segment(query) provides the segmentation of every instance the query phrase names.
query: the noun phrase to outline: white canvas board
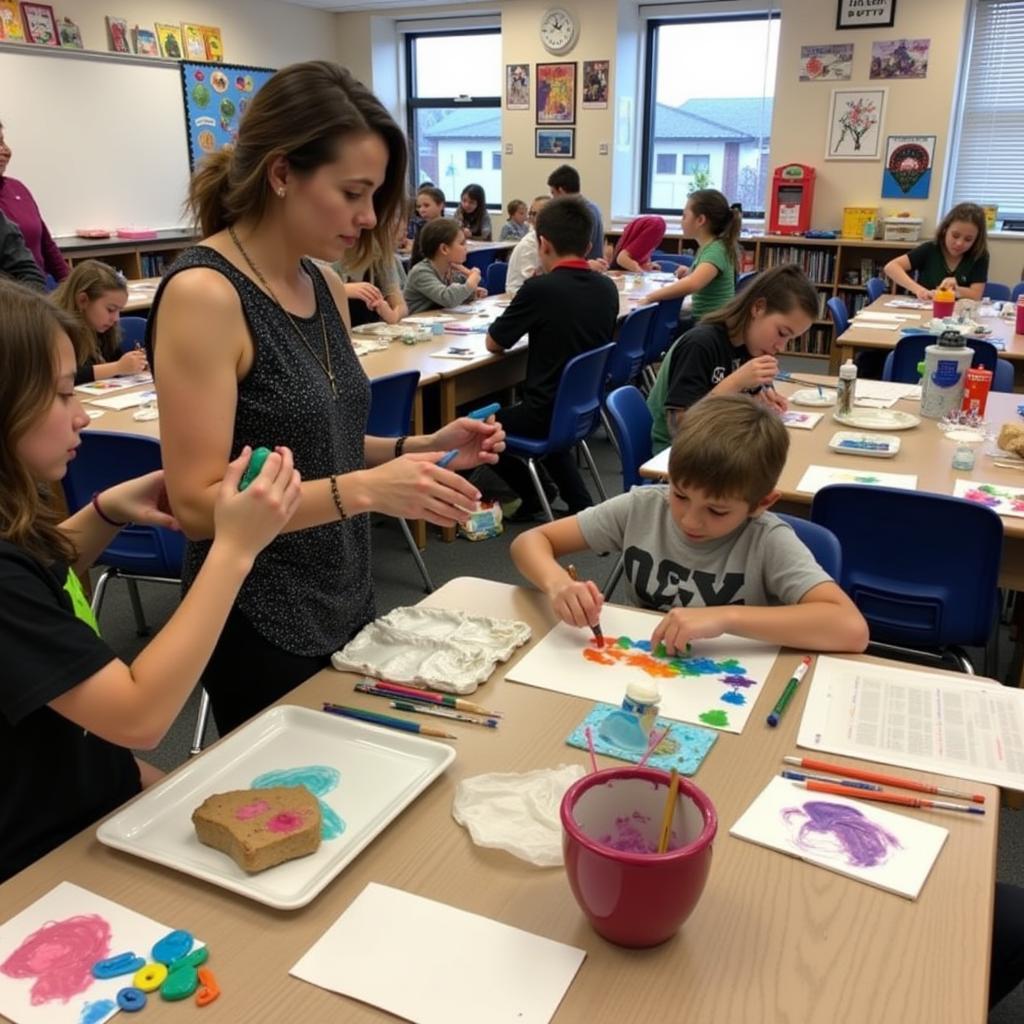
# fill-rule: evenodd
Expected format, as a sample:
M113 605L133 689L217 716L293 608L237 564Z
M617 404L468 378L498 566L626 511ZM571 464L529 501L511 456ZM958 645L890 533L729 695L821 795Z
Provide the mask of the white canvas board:
M134 407L157 400L157 393L153 389L144 391L115 395L107 398L91 399L90 404L106 409L118 411Z
M958 478L955 483L953 495L990 508L999 515L1017 518L1024 518L1024 487L1018 488Z
M855 327L859 329L894 331L899 330L902 324L895 322L891 322L868 320L859 317L851 321L851 327Z
M819 656L798 733L798 745L811 750L849 756L1024 791L1024 690L972 677L945 675Z
M94 962L129 951L149 960L153 945L175 928L188 928L188 921L167 926L65 880L0 926L0 1015L18 1024L101 1024L119 1012L115 994L131 982L130 976L103 980L92 978L90 970ZM79 919L71 927L66 923L75 918Z
M903 399L920 400L922 391L921 385L895 382L858 379L856 386L856 396L858 401L862 398L881 399L894 401Z
M667 447L647 461L641 467L641 475L646 477L652 474L667 478L668 474L668 465L671 448Z
M543 1024L550 1021L584 960L585 951L411 893L372 882L289 972L292 976L368 1004L417 1024Z
M797 491L813 494L823 487L832 484L857 484L869 486L884 486L912 490L917 489L917 476L910 474L899 474L817 465L809 465L797 486Z
M811 791L792 781L775 776L730 830L730 835L778 851L910 899L916 900L948 836L948 829L902 814L890 812L871 802Z
M83 394L100 397L117 393L130 388L153 383L153 376L147 372L137 374L113 377L102 380L89 382L75 387L76 391Z
M710 640L695 640L691 654L681 659L654 658L636 643L648 642L662 615L637 609L605 605L600 618L605 639L625 638L630 646L597 649L589 631L559 623L506 674L508 680L618 706L630 681L656 682L661 692L660 716L737 733L742 732L778 654L779 647L729 635Z
M784 425L790 428L808 430L812 429L824 418L822 413L807 412L791 409L781 414L781 418Z
M856 313L854 319L859 320L866 319L900 324L905 321L919 321L921 318L919 314L902 314L888 313L880 310L862 309Z

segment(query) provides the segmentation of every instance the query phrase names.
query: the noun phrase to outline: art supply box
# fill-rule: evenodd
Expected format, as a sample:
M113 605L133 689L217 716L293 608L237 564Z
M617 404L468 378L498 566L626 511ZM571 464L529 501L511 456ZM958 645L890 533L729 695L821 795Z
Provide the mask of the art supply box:
M883 222L883 241L916 242L920 240L923 223L923 218L907 217L886 217Z

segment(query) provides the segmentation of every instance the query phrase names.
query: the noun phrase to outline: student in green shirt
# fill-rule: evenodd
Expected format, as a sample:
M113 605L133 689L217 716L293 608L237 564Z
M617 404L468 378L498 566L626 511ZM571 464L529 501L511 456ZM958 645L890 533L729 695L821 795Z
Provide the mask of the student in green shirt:
M649 293L640 301L645 304L692 295L692 315L698 319L728 303L735 295L735 282L741 215L732 209L723 193L713 189L701 189L691 194L682 215L683 235L697 239L699 248L692 267L679 267L676 273L680 280Z

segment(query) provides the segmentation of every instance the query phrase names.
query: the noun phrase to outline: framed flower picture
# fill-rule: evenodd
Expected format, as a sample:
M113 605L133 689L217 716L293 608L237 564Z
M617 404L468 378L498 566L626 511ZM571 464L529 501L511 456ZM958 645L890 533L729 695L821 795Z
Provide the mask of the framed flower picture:
M576 82L577 64L573 62L536 64L536 121L538 125L549 124L574 124L576 119Z
M26 40L32 44L59 47L60 42L53 9L50 5L31 3L21 3Z
M831 99L826 160L880 160L884 113L887 94L887 88L833 89Z

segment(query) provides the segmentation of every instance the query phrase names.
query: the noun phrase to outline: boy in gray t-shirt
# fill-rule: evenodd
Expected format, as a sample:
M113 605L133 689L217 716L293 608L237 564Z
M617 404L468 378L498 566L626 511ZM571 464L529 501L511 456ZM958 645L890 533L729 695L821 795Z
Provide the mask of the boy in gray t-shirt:
M775 487L790 445L787 431L774 411L744 395L706 397L688 411L669 455L669 485L639 487L571 517L538 526L515 539L511 556L522 573L548 595L560 620L584 628L598 623L603 599L594 582L575 582L556 559L580 550L622 553L630 603L666 613L651 637L653 644L664 641L669 652L684 650L687 641L729 633L796 648L819 650L862 651L868 643L868 626L850 599L818 564L787 523L766 510L780 497Z

